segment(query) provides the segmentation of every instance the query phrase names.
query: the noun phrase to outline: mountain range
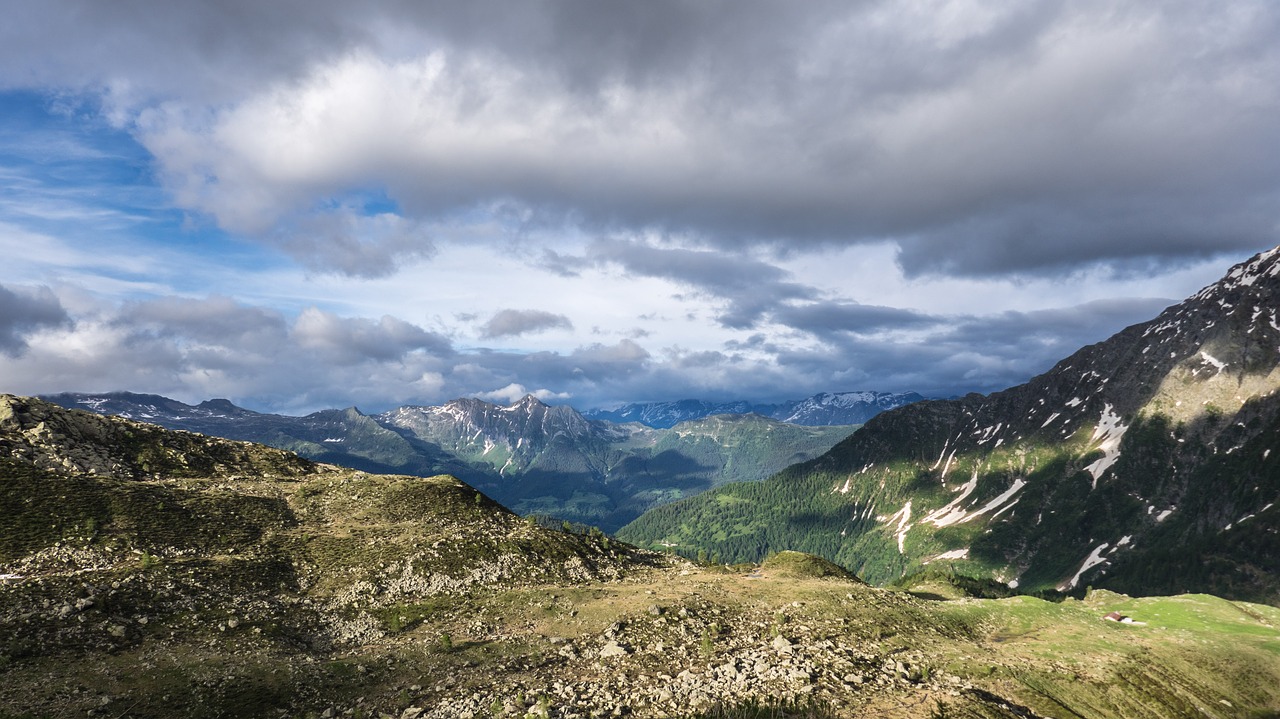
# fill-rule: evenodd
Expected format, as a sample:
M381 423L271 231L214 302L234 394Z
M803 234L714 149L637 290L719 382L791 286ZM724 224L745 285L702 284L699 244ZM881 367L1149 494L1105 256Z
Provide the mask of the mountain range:
M125 393L91 394L67 393L45 397L57 404L225 438L257 442L292 451L311 459L373 472L432 476L446 473L479 488L521 514L539 514L614 531L653 506L707 490L728 481L757 481L797 462L818 456L855 429L847 426L800 426L750 414L715 415L682 422L670 428L588 419L568 406L549 406L531 396L506 406L463 398L438 406L405 406L371 417L354 408L326 410L299 417L252 412L219 398L191 406L162 396Z
M583 412L585 417L616 422L638 422L654 428L669 428L680 422L698 419L713 415L753 413L783 422L809 426L842 425L861 425L881 412L925 399L915 392L895 393L858 391L854 392L821 393L805 399L772 404L739 401L718 403L695 399L666 402L631 403L610 410L593 409Z
M1051 603L932 568L891 588L871 587L819 557L783 551L752 567L707 566L629 546L597 531L560 531L517 516L456 478L380 475L314 462L280 450L60 407L37 399L0 395L0 717L110 717L135 719L303 716L391 719L560 718L602 716L729 718L800 716L812 719L977 717L1000 719L1069 716L1096 719L1155 719L1174 716L1263 717L1280 713L1280 609L1203 595L1135 598L1102 590Z
M775 549L800 549L827 557L879 584L937 563L963 574L992 578L1022 590L1078 591L1088 585L1142 593L1201 591L1274 603L1280 600L1280 426L1280 256L1279 247L1233 267L1224 278L1154 318L1080 350L1028 383L991 395L919 402L880 414L824 456L790 468L762 483L728 485L651 511L618 532L620 537L639 544L713 553L729 561L756 561Z

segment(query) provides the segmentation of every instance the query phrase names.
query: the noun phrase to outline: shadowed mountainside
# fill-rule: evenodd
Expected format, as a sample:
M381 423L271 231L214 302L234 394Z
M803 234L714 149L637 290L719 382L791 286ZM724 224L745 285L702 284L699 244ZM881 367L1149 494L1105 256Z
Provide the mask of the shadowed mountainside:
M714 553L727 561L755 561L773 550L797 549L825 556L879 584L937 562L1029 590L1071 590L1090 584L1141 593L1203 591L1274 603L1280 602L1280 580L1275 559L1280 553L1280 422L1280 252L1277 248L1236 266L1221 280L1151 320L1081 350L1026 384L987 396L917 403L882 414L821 458L788 469L761 484L724 486L708 494L652 510L619 532L619 536L640 544Z

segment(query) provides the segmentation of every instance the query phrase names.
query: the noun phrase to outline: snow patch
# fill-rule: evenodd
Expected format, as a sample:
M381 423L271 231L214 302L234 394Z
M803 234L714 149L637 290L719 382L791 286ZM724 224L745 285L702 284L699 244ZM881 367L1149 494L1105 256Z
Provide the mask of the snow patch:
M1094 549L1084 561L1073 577L1067 582L1057 587L1058 591L1067 591L1076 587L1082 575L1088 570L1095 566L1108 561L1102 556L1105 551L1110 545L1109 543L1103 543Z
M1227 363L1218 360L1202 350L1199 354L1206 362L1215 367L1218 372L1220 372L1227 367Z
M896 532L897 542L900 554L905 554L904 545L905 536L911 527L910 520L912 512L912 501L908 500L902 509L887 518L887 523L892 523L895 519L899 521Z
M1017 478L1009 489L989 502L980 509L969 516L965 521L970 520L990 511L994 510L998 508L1010 499L1022 488L1026 486L1026 481L1021 478Z
M1079 397L1075 397L1066 403L1066 407L1076 407L1082 404L1083 400Z
M943 468L940 479L943 484L945 484L945 478L953 462L956 449L953 449L951 454L948 458Z
M934 561L968 559L969 548L963 548L945 552L929 559L924 560L922 564L928 564Z
M937 460L934 465L930 468L930 472L936 470L941 464L943 460L946 455L949 443L949 439L944 442L944 446Z
M1090 464L1084 469L1093 477L1092 488L1096 489L1098 480L1119 458L1121 440L1128 427L1121 423L1121 417L1113 412L1113 407L1109 402L1103 409L1099 423L1091 438L1090 443L1097 443L1096 449L1103 451L1104 456Z
M963 521L966 515L965 511L959 508L960 504L976 489L978 481L978 471L975 467L972 478L958 489L962 493L943 507L927 515L921 522L931 523L938 527L943 527Z
M978 475L976 468L973 475L967 483L960 488L961 494L943 507L927 515L921 522L933 524L939 528L970 521L984 514L998 509L1007 502L1021 489L1026 486L1026 481L1021 478L1016 479L1011 487L979 509L971 512L961 508L961 504L970 496L977 487Z

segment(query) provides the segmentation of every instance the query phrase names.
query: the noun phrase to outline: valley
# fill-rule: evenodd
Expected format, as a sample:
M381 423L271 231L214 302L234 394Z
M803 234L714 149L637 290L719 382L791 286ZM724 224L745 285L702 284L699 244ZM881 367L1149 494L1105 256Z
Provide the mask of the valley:
M761 480L792 464L818 456L855 430L855 426L795 425L752 414L725 414L693 418L666 428L588 419L568 406L549 406L530 396L506 407L468 398L433 407L407 406L372 416L355 409L325 410L300 417L253 412L218 399L191 406L165 397L127 393L87 394L66 393L45 398L60 405L131 418L167 427L274 446L316 460L372 472L433 476L447 473L481 489L520 514L531 514L593 526L612 532L654 506L696 494L726 482Z

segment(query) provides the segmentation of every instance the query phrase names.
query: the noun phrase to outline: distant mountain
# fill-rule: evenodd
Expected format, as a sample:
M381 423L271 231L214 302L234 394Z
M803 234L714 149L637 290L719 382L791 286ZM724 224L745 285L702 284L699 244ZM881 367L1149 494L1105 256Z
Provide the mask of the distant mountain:
M1090 584L1135 592L1210 591L1228 596L1280 601L1280 324L1280 251L1280 247L1232 268L1224 278L1149 322L1129 327L1104 342L1086 347L1026 384L988 396L920 402L879 415L823 457L788 469L763 483L726 486L705 495L651 510L618 534L631 542L713 552L728 560L754 560L775 549L800 549L830 558L875 582L887 581L936 561L1027 589L1076 589Z
M925 399L917 393L892 393L862 391L858 392L821 393L806 399L774 404L751 403L743 401L720 403L691 399L668 402L632 403L610 410L594 409L583 412L587 418L619 422L638 422L654 428L669 428L680 422L698 419L717 414L757 414L784 422L808 426L851 425L862 424L881 412Z
M374 472L431 476L448 473L476 486L521 514L542 514L614 530L655 505L696 494L729 481L757 481L796 462L814 458L856 429L848 426L810 427L787 424L755 415L711 417L665 429L587 419L569 406L549 406L530 396L505 407L473 399L459 399L435 407L404 407L371 417L355 409L327 410L300 417L251 412L224 400L212 400L193 406L159 396L125 393L48 395L46 399L59 405L115 415L209 435L256 442L293 451L311 459Z

